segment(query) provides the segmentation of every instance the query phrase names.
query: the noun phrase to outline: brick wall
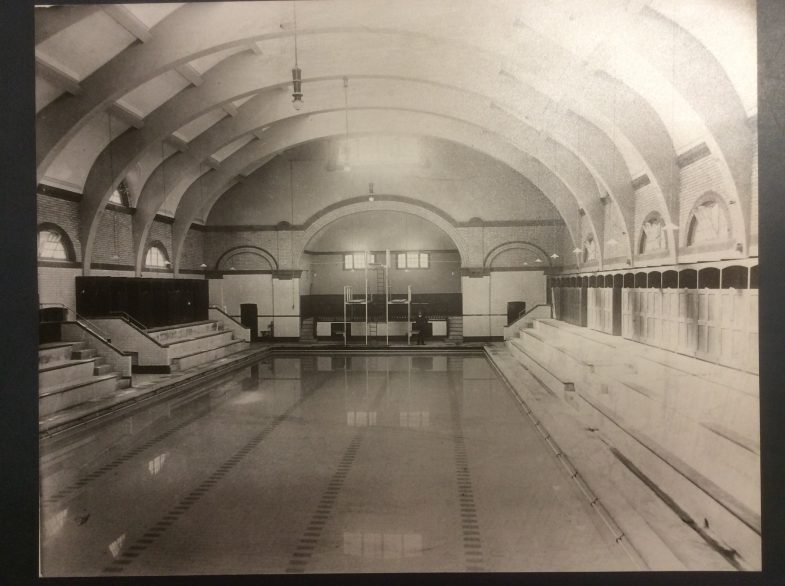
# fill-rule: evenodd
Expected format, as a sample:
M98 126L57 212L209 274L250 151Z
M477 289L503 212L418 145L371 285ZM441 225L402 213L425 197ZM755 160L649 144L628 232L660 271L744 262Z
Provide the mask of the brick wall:
M92 262L97 263L119 264L129 266L134 264L134 257L132 233L132 218L130 214L109 209L105 209L100 220L94 243ZM111 258L116 254L119 258Z
M161 243L165 249L170 262L172 259L172 225L167 222L156 220L152 224L151 228L149 232L147 244L154 241L157 241Z
M214 267L221 256L230 249L240 246L254 246L262 248L272 255L277 260L279 256L279 245L281 239L276 237L280 234L275 231L228 231L226 232L207 232L205 236L205 261L210 267Z
M180 265L180 270L196 269L200 269L200 265L204 262L205 252L205 232L201 230L189 229L184 242Z
M62 199L39 194L37 197L37 218L39 224L46 222L54 224L62 228L69 238L75 250L76 261L81 261L82 257L81 244L79 233L79 203Z

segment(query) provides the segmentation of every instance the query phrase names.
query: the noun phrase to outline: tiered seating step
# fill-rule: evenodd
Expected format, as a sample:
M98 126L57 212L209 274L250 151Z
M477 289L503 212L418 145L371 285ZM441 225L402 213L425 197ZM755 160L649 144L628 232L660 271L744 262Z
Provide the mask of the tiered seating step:
M232 339L221 345L212 347L177 357L172 360L171 371L180 371L212 361L243 350L248 347L248 343L241 340Z
M120 377L102 357L96 356L96 350L85 347L85 343L80 341L45 344L39 347L39 415L44 417L56 412L112 393L121 388L127 388L130 384L130 379Z
M163 345L166 346L182 341L196 339L217 333L223 330L223 324L217 321L211 320L209 321L199 322L147 329L146 333Z
M118 389L118 378L116 374L98 376L91 376L87 378L70 381L43 389L39 394L39 416L44 417L56 412L114 392Z
M751 510L759 512L759 430L756 376L617 337L549 319L536 321L534 330L522 330L507 344L514 356L549 388L567 399L576 395L557 391L572 382L579 398L585 399L583 409L600 410L634 436L647 437L665 453L671 453L696 473L692 476L708 479L725 494L731 494Z

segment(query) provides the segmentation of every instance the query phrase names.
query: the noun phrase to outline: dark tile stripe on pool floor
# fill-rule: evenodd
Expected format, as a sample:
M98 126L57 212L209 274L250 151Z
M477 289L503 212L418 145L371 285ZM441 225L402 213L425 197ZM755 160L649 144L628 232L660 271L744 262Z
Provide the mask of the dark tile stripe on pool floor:
M121 572L137 557L152 545L159 537L203 496L221 480L271 433L281 423L287 418L330 379L325 379L321 384L288 408L285 412L277 416L232 456L222 464L209 476L172 508L154 525L103 569L103 573L114 574Z

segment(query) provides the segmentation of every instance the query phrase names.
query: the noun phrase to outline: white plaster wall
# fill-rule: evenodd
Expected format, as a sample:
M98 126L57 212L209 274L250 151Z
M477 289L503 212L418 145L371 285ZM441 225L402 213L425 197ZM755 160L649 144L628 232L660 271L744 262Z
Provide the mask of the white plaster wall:
M546 297L546 279L543 271L500 271L491 273L490 280L491 309L490 314L506 314L508 301L525 301L528 310L540 303L545 303Z
M299 337L300 333L300 304L299 279L283 280L276 279L272 281L273 297L275 307L274 312L274 333L275 337Z

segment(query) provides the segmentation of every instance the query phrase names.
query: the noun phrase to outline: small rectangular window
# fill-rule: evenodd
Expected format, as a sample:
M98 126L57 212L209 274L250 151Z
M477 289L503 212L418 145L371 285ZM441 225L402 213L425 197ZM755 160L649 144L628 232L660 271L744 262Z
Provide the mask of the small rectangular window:
M419 261L419 252L406 252L406 264L407 268L418 268L419 264L418 259Z
M402 269L406 268L406 253L398 253L397 256L397 267L398 269Z
M345 254L344 257L344 269L347 270L353 269L353 255L351 254Z
M365 264L365 253L354 253L354 269L364 269L366 265Z
M427 253L422 253L422 251L419 255L419 267L425 269L429 268L429 254Z

